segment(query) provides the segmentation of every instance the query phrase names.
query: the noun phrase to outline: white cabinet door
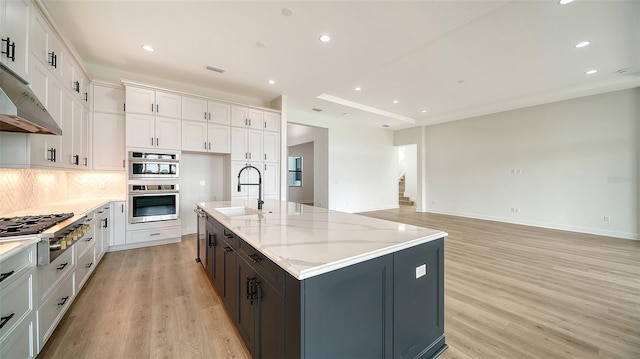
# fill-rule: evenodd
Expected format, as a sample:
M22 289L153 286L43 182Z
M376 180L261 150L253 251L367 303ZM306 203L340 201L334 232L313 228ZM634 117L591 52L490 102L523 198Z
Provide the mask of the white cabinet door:
M231 105L212 101L208 101L208 120L212 123L224 125L230 126L231 122Z
M187 151L206 152L208 148L207 127L207 123L198 121L190 121L182 120L182 150Z
M126 119L126 146L131 147L154 148L156 143L155 128L155 116L151 115L133 114L127 112Z
M156 147L164 149L181 150L181 120L172 118L160 117L156 117L155 123L156 137Z
M29 28L29 43L30 53L34 56L30 58L31 62L35 59L44 64L48 64L50 60L47 47L49 32L48 26L46 22L39 12L34 9L31 13Z
M231 127L231 160L244 161L248 161L247 142L247 130L243 128Z
M117 201L112 203L112 226L110 242L110 246L124 245L126 240L126 201Z
M265 162L263 166L263 171L262 175L263 179L263 197L266 199L279 199L279 189L280 185L279 180L280 175L279 172L279 167L278 163L269 163Z
M1 46L3 52L10 52L10 54L1 54L1 61L17 74L28 82L30 81L29 72L29 62L28 34L29 24L29 3L24 0L9 0L0 2L0 36L3 40ZM6 43L7 38L11 44Z
M50 64L49 68L58 80L62 80L63 61L64 53L64 48L61 42L52 30L47 26L48 32L47 48L48 54L48 60L46 63ZM67 84L63 84L65 90Z
M73 100L73 119L72 124L73 128L72 149L72 168L80 168L83 161L82 156L82 152L83 144L82 137L84 133L82 128L83 118L82 110L82 106L77 100Z
M264 155L263 160L267 162L277 162L279 159L279 133L275 132L270 132L266 131L263 133L264 149Z
M66 90L70 91L76 94L74 81L75 81L74 74L75 76L75 63L72 57L67 54L67 52L63 52L58 57L58 63L60 64L62 73L62 79L61 79L63 86Z
M208 151L215 153L230 153L231 149L231 127L226 125L208 124Z
M94 84L93 89L92 104L93 102L93 111L98 112L112 113L117 114L124 113L125 93L123 89L104 85Z
M231 125L235 127L248 127L248 108L242 106L232 105L231 108Z
M183 96L182 99L182 120L199 121L206 121L208 118L207 101L202 99Z
M80 167L85 170L90 170L92 167L92 158L90 154L91 143L92 135L91 137L90 117L90 113L82 106L82 147L80 155Z
M123 171L125 167L126 146L125 148L125 116L121 114L104 113L94 112L93 117L93 155L92 164L94 170L112 171L117 170Z
M247 136L247 151L249 155L249 160L255 162L262 162L264 157L263 152L263 130L255 130L249 129Z
M264 113L264 130L266 131L270 131L279 132L280 128L280 124L281 118L280 114L266 111Z
M181 113L181 103L182 101L181 96L169 93L162 92L156 91L155 95L156 111L156 115L166 117L170 117L176 119L180 119L182 114Z
M61 126L61 104L63 91L57 81L51 78L52 76L44 64L34 60L32 68L32 81L31 85L36 95L45 106L58 125ZM56 167L55 157L60 162L62 137L58 136L30 134L31 149L30 160L32 165L37 166Z
M249 108L248 111L248 127L257 129L262 130L264 127L264 115L263 111Z
M155 114L156 111L155 106L155 91L152 90L134 87L126 87L126 113Z
M62 143L61 156L59 156L60 165L65 168L73 168L73 141L74 135L73 100L70 93L66 91L63 91L62 96L62 110L61 114L62 118Z

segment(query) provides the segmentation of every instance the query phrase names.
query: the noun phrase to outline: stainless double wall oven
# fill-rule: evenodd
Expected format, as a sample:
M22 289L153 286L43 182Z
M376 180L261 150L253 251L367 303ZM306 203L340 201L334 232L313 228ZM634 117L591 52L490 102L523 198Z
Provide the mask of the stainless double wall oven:
M130 224L141 223L179 219L179 153L157 153L130 151L128 161L128 173L129 213L128 218Z

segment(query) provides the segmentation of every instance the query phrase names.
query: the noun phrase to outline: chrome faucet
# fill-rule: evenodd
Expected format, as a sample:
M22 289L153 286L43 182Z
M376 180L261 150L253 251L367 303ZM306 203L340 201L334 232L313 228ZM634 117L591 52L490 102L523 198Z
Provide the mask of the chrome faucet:
M257 185L258 187L258 209L261 210L264 203L262 199L262 182L261 173L259 169L258 168L251 165L247 165L241 169L238 174L238 182L237 189L239 193L241 190L241 186L244 185ZM240 180L241 174L244 170L249 168L253 168L258 172L259 178L258 183L241 183Z

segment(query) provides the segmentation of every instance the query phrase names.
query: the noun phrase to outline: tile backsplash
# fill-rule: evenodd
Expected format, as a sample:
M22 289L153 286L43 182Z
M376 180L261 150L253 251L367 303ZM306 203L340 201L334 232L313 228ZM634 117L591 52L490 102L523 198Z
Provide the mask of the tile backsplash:
M85 172L25 169L12 169L0 168L0 216L17 211L43 205L48 203L67 199L90 198L102 198L125 199L126 185L124 172Z

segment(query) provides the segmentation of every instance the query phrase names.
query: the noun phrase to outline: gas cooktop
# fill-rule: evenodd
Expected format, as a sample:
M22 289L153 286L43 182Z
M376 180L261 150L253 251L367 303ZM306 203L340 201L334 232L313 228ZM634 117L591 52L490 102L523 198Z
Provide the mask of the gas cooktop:
M39 215L8 218L0 218L0 238L14 236L37 234L42 232L58 223L74 216L74 213L62 213L58 214Z

